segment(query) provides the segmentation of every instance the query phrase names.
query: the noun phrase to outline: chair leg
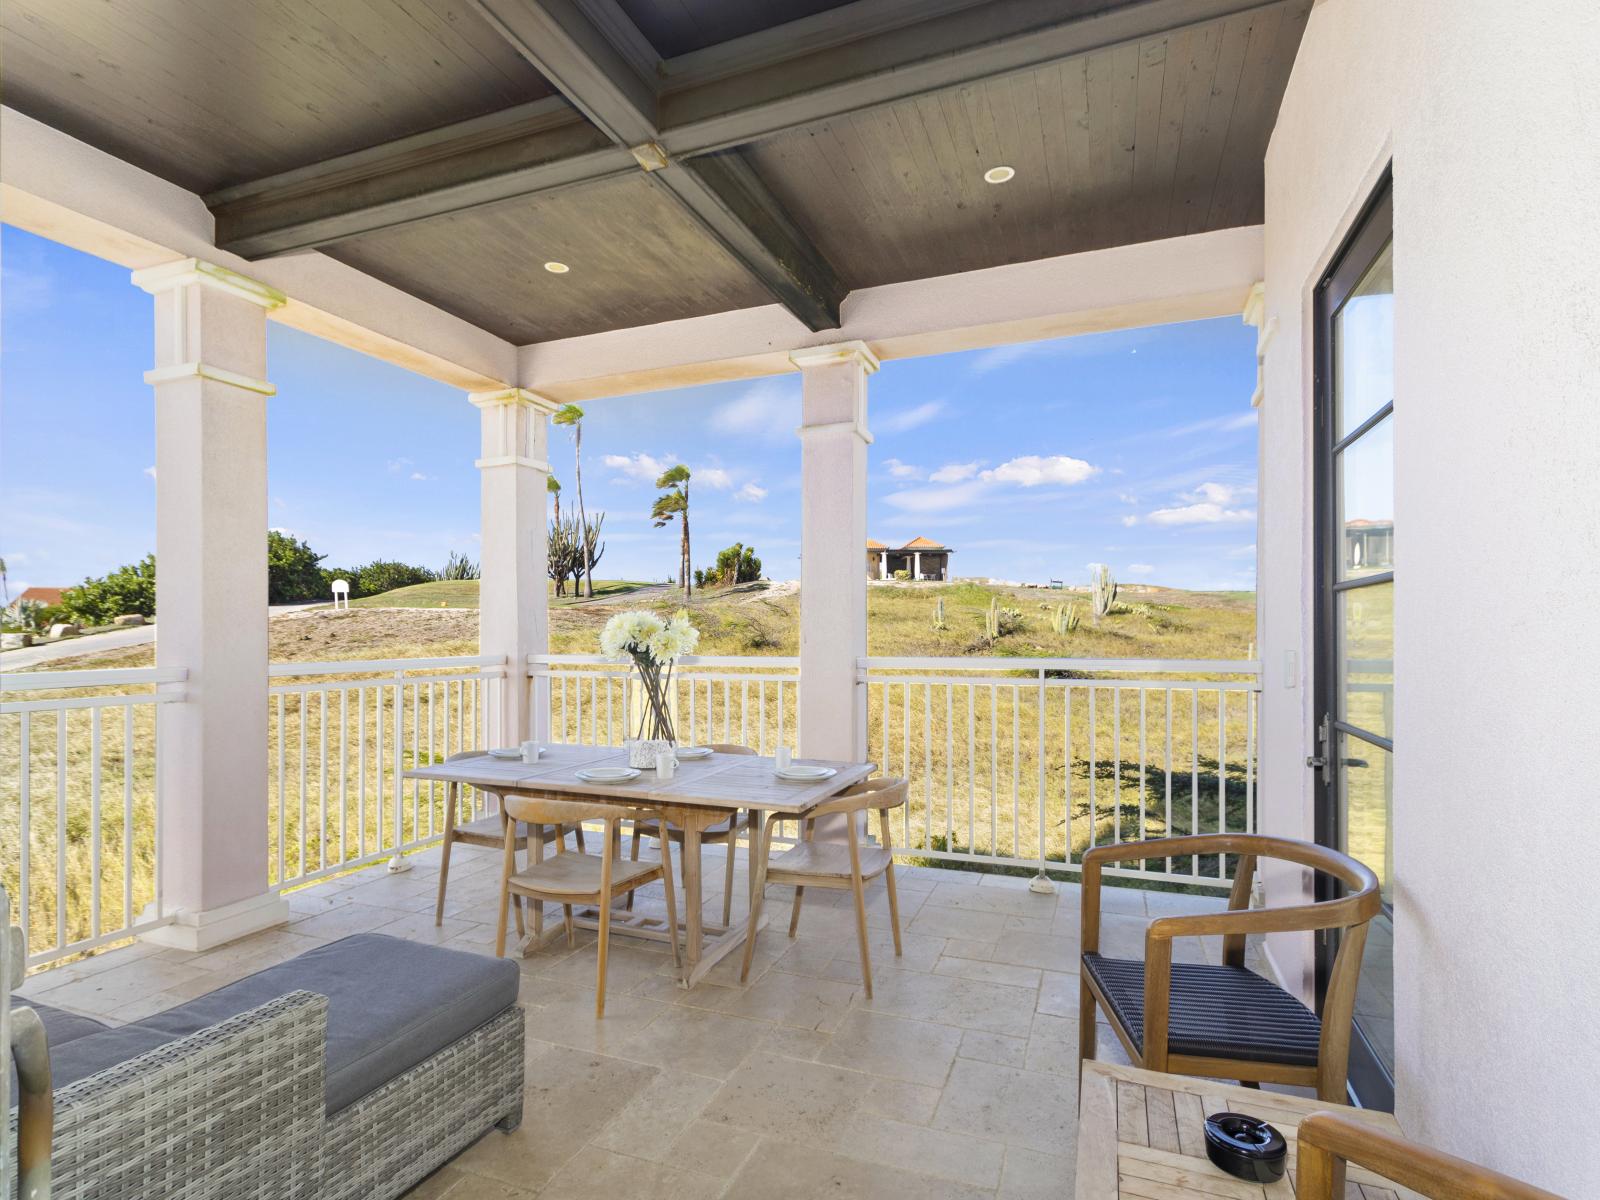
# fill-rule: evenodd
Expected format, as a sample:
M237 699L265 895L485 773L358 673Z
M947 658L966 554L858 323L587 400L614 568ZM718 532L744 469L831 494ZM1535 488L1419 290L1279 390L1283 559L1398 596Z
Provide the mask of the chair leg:
M865 995L868 999L872 999L872 981L868 930L865 905L864 886L860 871L858 839L854 814L845 814L849 821L848 840L852 870L851 887L855 907L860 958Z
M514 872L515 858L514 832L508 825L503 846L502 873L499 909L497 919L496 956L503 958L505 954L505 946L508 910L511 900L509 881Z
M769 860L773 823L765 819L765 814L757 810L751 810L752 872L755 882L748 920L748 925L740 979L742 983L746 981L752 964L760 917L764 901L766 871ZM759 855L756 846L756 840L760 840Z
M563 905L565 930L569 949L575 948L575 930L573 922L573 907L569 904Z
M607 974L611 911L613 898L603 892L597 905L598 917L598 947L596 1019L604 1017Z
M896 956L900 957L903 953L901 931L898 907L889 818L887 810L880 810L880 819L881 839L884 849L890 856L885 872L886 890Z
M630 861L635 862L639 860L640 841L639 826L638 821L632 821L631 825L630 842ZM635 892L631 889L627 895L625 904L626 910L631 912L634 907Z
M666 916L674 967L681 969L682 963L678 939L678 928L675 889L670 853L670 845L663 840L661 851L662 875L665 897Z
M542 827L529 825L530 832L528 846L528 856L532 863L536 865L544 861L544 844L542 836ZM531 903L532 909L532 926L535 944L541 942L544 928L544 901L534 899Z
M441 854L441 864L436 905L435 922L436 927L442 925L442 916L445 900L451 853L454 837L455 819L459 785L452 783L447 786L445 813L445 826Z
M1097 1047L1096 1002L1094 995L1088 984L1080 981L1080 1004L1079 1077L1081 1085L1083 1062L1095 1059Z
M730 817L730 829L728 838L725 844L726 853L725 885L722 923L725 928L731 924L731 902L735 873L735 855L737 844L738 811Z
M804 886L796 885L794 889L794 895L791 916L788 932L789 939L795 938L797 934L797 928L801 910L804 890Z

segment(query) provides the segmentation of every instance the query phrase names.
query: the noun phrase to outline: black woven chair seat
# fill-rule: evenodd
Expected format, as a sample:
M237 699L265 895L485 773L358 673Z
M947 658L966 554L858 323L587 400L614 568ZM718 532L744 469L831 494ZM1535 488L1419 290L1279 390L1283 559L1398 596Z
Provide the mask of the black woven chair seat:
M1321 1028L1319 1018L1293 996L1257 973L1239 967L1172 963L1168 1048L1170 1054L1231 1059L1316 1067ZM1084 953L1081 964L1109 1003L1114 1017L1142 1052L1144 1017L1144 962Z

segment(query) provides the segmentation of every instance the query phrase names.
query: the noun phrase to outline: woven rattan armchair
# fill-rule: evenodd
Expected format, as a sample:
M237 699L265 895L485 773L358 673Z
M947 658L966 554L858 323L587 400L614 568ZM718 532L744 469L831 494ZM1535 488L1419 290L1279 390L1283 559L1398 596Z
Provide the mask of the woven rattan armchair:
M1135 1066L1173 1073L1315 1087L1321 1100L1344 1101L1354 1001L1368 924L1380 909L1378 882L1371 869L1342 853L1309 843L1245 833L1179 837L1098 847L1083 855L1080 993L1080 1062L1095 1057L1097 1008L1103 1010ZM1145 930L1144 962L1100 955L1100 896L1102 867L1120 861L1228 854L1239 856L1228 912L1156 918ZM1247 934L1342 929L1320 1018L1290 993L1244 966ZM1345 885L1347 894L1330 901L1254 910L1248 908L1256 863L1259 858L1280 859L1332 875ZM1222 936L1222 965L1173 963L1172 939L1187 936Z

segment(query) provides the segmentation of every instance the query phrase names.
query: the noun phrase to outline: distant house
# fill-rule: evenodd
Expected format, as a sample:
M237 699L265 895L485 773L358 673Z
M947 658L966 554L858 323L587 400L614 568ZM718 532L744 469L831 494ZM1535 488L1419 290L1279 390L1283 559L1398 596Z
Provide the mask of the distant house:
M1380 571L1393 569L1394 525L1393 520L1374 520L1356 517L1344 523L1346 569L1352 571Z
M949 577L949 557L954 550L920 535L899 548L892 548L874 539L869 539L867 543L868 579L892 579L897 571L906 571L913 580L947 581Z
M24 602L34 602L46 606L53 606L61 604L64 592L69 589L50 587L29 587L14 598L5 610L7 616L13 618L18 615Z

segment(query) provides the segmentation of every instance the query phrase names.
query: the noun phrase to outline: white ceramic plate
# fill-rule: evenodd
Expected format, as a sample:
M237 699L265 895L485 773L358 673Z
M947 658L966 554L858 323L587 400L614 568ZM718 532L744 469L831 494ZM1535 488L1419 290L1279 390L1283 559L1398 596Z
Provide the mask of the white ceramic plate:
M488 755L493 758L503 760L521 760L521 750L517 748L496 748L487 750Z
M675 756L680 760L687 760L702 759L710 756L713 752L709 747L697 746L680 746L675 749Z
M639 777L640 770L629 767L599 767L577 770L577 777L587 782L600 783L608 783L623 782Z
M787 768L775 768L774 772L775 776L786 781L799 782L816 782L830 778L837 773L835 768L801 765L792 765Z

